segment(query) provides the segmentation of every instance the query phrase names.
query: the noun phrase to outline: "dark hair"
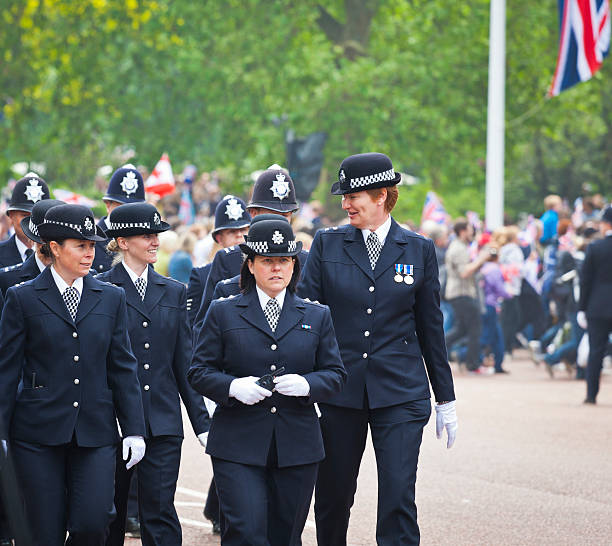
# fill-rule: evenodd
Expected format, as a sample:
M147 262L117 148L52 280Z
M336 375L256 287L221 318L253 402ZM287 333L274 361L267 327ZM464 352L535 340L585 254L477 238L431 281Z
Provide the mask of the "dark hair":
M55 262L55 258L51 250L50 245L51 240L47 241L43 241L43 243L40 249L41 254L45 257L52 260L52 262ZM58 239L54 241L61 246L65 243L65 239Z
M459 236L461 232L467 229L469 224L469 223L465 218L461 217L456 219L455 223L453 228L456 235Z
M253 262L255 255L248 255L243 262L240 273L240 279L239 284L241 293L245 294L254 289L256 285L255 278L249 269L248 263L249 259ZM301 269L300 260L293 256L293 273L290 281L286 289L291 293L295 293L299 280Z

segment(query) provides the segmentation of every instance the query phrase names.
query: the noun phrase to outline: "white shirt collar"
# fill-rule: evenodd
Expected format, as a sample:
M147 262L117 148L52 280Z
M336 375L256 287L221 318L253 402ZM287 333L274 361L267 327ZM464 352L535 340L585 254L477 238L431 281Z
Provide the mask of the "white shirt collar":
M391 217L389 214L384 223L380 226L374 231L382 245L384 245L387 236L391 226ZM371 231L367 229L362 229L362 233L365 243Z
M53 265L51 265L50 270L56 285L61 295L63 295L64 292L69 286L59 274L58 274ZM81 297L83 290L83 277L79 277L73 282L72 287L76 288L79 294L79 298Z
M15 240L17 248L21 256L23 262L24 261L25 261L27 257L26 256L26 252L29 248L16 236L15 235Z
M134 284L138 278L142 278L146 282L148 282L148 265L144 270L140 277L124 262L126 261L122 261L123 266L127 272L131 279Z
M272 298L268 295L256 285L256 289L262 310L265 310L266 306L268 302ZM279 305L282 311L282 309L286 292L286 287L275 298Z
M35 254L34 254L36 262L41 273L46 267L46 265L42 262L38 256L38 255L35 251Z

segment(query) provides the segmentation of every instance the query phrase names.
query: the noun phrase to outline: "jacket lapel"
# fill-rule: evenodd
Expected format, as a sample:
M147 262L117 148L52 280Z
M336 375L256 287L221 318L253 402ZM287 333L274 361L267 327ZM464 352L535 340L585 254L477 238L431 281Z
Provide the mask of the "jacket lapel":
M89 274L83 278L83 292L80 299L75 322L78 323L85 318L102 299L102 294L101 296L102 289L93 282L93 277Z
M34 253L24 262L20 269L20 278L24 280L34 279L41 273L38 267Z
M391 265L397 262L398 258L403 254L406 241L399 226L393 218L391 220L391 226L386 238L374 271L374 276L377 278L385 272L386 272Z
M66 305L52 276L50 269L47 268L35 279L34 284L38 297L44 305L70 325L75 326L68 312Z
M239 314L244 320L270 337L276 339L269 326L262 309L255 289L253 289L242 297L236 305L245 309Z
M274 336L278 339L280 339L289 331L301 321L304 315L305 306L299 302L295 295L287 291L285 297L281 313Z
M344 238L344 249L347 254L358 267L372 280L374 280L374 276L367 253L365 243L361 231L351 226L350 226Z
M149 266L148 272L146 294L145 292L144 304L145 308L149 313L152 312L164 294L165 279L161 275L157 274L151 266Z
M115 285L123 288L126 295L126 304L135 309L146 317L150 319L150 317L146 309L134 284L122 263L119 263L110 270L110 282Z

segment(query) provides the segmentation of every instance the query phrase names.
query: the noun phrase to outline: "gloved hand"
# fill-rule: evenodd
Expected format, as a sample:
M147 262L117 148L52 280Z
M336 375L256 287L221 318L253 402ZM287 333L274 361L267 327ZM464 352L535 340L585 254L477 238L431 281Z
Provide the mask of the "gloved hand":
M271 396L272 392L256 384L255 381L259 378L252 376L237 378L231 382L229 390L229 396L235 398L239 401L245 404L250 405L256 404L265 398Z
M197 435L198 440L203 448L206 448L207 446L207 441L209 432L207 431L208 432L201 433Z
M578 324L583 330L587 330L588 324L585 313L584 311L578 311L576 319Z
M458 424L456 412L456 407L455 400L444 404L436 404L435 408L436 412L436 435L438 439L442 438L443 430L446 429L447 435L447 448L451 448L455 441Z
M274 378L275 387L275 391L286 396L298 396L296 397L308 396L310 392L310 386L307 380L303 376L296 374L286 374Z
M146 446L143 436L129 436L124 438L122 443L123 455L123 460L127 461L126 468L128 470L141 461L145 454ZM131 456L128 458L131 450Z

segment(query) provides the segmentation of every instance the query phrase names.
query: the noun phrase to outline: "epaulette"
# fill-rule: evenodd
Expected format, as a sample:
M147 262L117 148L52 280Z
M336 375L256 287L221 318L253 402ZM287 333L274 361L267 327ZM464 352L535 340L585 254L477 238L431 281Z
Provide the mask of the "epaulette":
M193 299L191 298L187 298L186 303L187 310L191 310Z
M314 304L320 306L324 306L319 301L315 300L311 300L308 298L303 298L304 301L308 303Z
M226 254L228 254L235 249L235 246L231 246L229 247L228 247L224 249Z
M6 266L6 267L0 269L0 273L3 273L12 271L17 269L23 265L22 263L18 263L20 264L15 264L10 266Z

